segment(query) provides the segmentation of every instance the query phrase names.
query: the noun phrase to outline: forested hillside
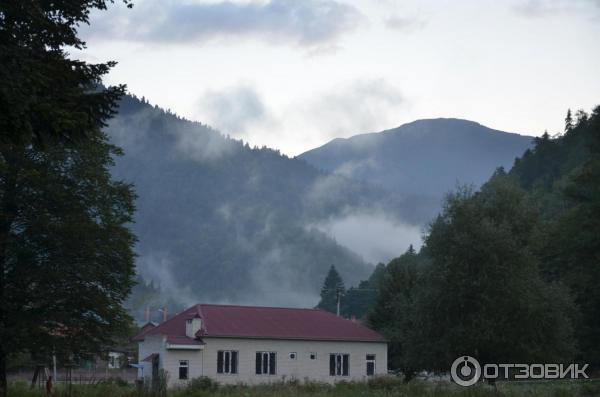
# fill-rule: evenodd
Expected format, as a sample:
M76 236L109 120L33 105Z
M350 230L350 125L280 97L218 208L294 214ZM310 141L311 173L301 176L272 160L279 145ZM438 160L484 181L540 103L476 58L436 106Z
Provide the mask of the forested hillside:
M474 184L477 188L488 179L499 165L509 169L515 158L522 155L525 150L531 146L531 137L491 129L472 121L457 119L426 119L408 123L396 128L377 133L357 135L347 139L336 139L320 147L304 153L299 157L320 168L341 175L375 184L400 193L415 205L410 214L412 222L426 224L439 210L443 196L459 184Z
M422 369L447 370L451 362L460 355L472 355L483 363L552 362L578 362L590 364L591 368L600 369L600 295L598 287L600 280L600 141L600 106L589 115L580 110L574 119L568 113L564 134L553 137L546 134L536 139L534 147L517 160L509 173L499 168L478 192L462 187L447 197L441 213L431 225L420 252L407 252L387 265L378 285L378 294L368 316L370 324L384 333L390 340L390 362L393 367L400 368L409 376Z
M320 282L330 265L335 264L350 285L368 276L373 267L356 254L312 226L315 222L340 214L375 207L392 218L398 215L402 203L382 190L319 171L301 160L288 158L269 148L252 148L242 142L225 137L205 125L188 121L132 97L125 97L121 103L119 114L107 129L112 141L124 150L125 155L118 159L114 173L117 177L133 183L138 197L134 230L139 239L137 264L138 270L147 281L152 280L174 301L184 304L199 301L311 306L315 304Z

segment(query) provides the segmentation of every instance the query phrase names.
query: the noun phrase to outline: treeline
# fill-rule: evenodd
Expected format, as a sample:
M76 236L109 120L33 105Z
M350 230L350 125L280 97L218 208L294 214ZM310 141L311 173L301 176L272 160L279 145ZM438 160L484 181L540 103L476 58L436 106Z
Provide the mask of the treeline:
M402 370L408 379L420 370L446 371L459 355L471 355L486 363L583 362L594 368L600 368L600 196L600 106L590 114L579 111L574 120L569 110L564 134L554 137L547 134L535 139L535 147L525 152L508 173L500 168L478 192L466 187L448 194L440 215L431 223L420 252L410 250L378 270L376 292L366 315L367 324L383 333L390 341L390 367Z

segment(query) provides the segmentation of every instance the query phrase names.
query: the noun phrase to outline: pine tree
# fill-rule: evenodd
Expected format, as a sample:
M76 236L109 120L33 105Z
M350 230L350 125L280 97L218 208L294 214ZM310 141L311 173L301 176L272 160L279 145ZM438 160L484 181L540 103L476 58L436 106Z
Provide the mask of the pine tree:
M0 3L0 90L0 132L0 143L20 145L34 144L40 146L56 141L69 142L85 139L89 132L102 125L107 118L114 114L114 105L125 89L124 85L101 90L101 77L106 74L115 63L90 64L70 58L64 49L68 47L79 49L85 48L85 43L78 37L77 27L89 23L90 9L105 9L112 0L91 0L68 2L57 1L43 2L32 0L4 1ZM130 6L129 0L123 1Z
M600 368L600 290L597 286L600 282L600 268L598 258L600 258L600 187L600 107L597 107L586 119L585 124L578 124L576 132L586 139L587 143L582 163L575 171L570 174L562 193L569 206L553 223L540 250L547 274L553 279L564 283L569 286L581 313L581 318L576 329L581 355L580 359L594 368Z
M337 306L338 296L341 300L341 296L345 294L345 288L343 280L337 271L334 265L332 265L329 270L322 287L320 295L321 299L317 307L324 310L334 313L337 313Z
M69 58L64 48L84 48L85 44L77 35L77 27L88 22L91 9L106 9L111 0L53 1L20 0L0 2L0 196L0 369L0 396L7 395L6 358L8 354L25 350L42 350L49 346L79 348L81 343L96 347L125 325L128 319L120 304L130 289L133 275L133 237L123 225L131 221L133 195L129 186L111 181L108 170L117 149L108 144L100 130L115 112L117 101L125 91L125 86L101 88L101 79L115 63L91 64Z
M588 115L586 111L582 109L579 109L576 113L576 120L578 125L585 124L587 121L589 116Z
M571 110L569 107L565 120L565 125L564 132L566 133L570 132L573 128L573 120Z

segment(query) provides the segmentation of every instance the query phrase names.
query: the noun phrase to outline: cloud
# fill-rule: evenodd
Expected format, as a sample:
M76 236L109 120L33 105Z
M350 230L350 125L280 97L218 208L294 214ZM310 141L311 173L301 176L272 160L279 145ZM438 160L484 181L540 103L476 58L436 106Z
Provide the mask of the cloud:
M426 26L426 22L419 18L412 18L406 17L392 16L384 20L386 28L396 30L407 32L412 32L423 28Z
M224 156L228 156L234 154L241 144L237 141L226 138L218 132L204 126L198 124L189 126L180 126L172 131L177 137L176 148L181 153L191 159L201 162L208 162L217 160Z
M372 263L385 263L402 253L412 244L416 249L420 247L422 239L422 232L420 227L398 221L385 212L371 211L358 211L349 213L317 223L312 226L336 239L338 243L348 247L359 254L366 260Z
M407 102L398 88L383 79L360 79L354 81L335 84L318 91L311 92L308 96L292 98L289 102L271 103L265 101L255 88L247 84L241 84L222 90L208 91L198 99L199 106L193 117L239 139L243 139L257 146L267 145L275 140L278 142L278 148L293 155L322 144L327 140L339 137L346 137L361 132L374 132L396 125Z
M577 11L582 12L588 12L591 6L600 11L600 0L520 0L513 4L513 10L519 15L527 17L543 17L560 13Z
M374 172L380 168L380 165L372 158L365 158L365 159L354 161L348 161L344 162L334 169L334 173L351 179L356 177L358 175L362 175ZM369 142L365 142L365 146L369 144Z
M185 286L180 285L174 278L174 271L173 264L167 253L153 253L141 256L136 260L137 272L146 280L154 280L159 284L161 291L167 298L186 307L197 303L196 296L189 285Z
M203 95L199 101L199 110L198 114L201 119L214 126L222 132L239 136L248 132L252 125L262 120L266 115L266 110L262 100L254 89L245 85L234 87L219 91L209 91Z
M114 7L109 12L98 14L87 34L96 39L118 39L130 41L176 43L203 42L216 39L256 37L272 43L293 43L300 46L312 47L335 41L344 33L353 30L361 23L363 16L355 7L335 0L279 0L238 2L230 1L209 2L205 1L185 1L145 0L138 2L132 10L125 10Z
M165 139L173 139L174 156L183 155L191 159L201 162L208 162L234 154L241 145L239 141L228 139L217 131L201 123L174 122L166 133ZM127 153L138 154L148 149L148 131L152 130L152 124L156 122L157 118L166 117L161 111L153 108L147 108L129 115L113 118L109 123L108 131L112 142L118 146L125 148Z
M388 127L390 122L396 118L400 107L405 102L403 96L399 90L382 79L372 79L370 80L359 80L347 85L334 86L326 93L300 107L300 111L307 115L321 135L325 135L331 138L345 136L362 131L374 131L380 128Z

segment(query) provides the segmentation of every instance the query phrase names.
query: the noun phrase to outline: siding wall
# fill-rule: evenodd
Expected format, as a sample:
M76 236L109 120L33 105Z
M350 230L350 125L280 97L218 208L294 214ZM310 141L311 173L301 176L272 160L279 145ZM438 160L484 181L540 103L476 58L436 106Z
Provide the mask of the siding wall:
M387 374L387 344L374 342L338 342L316 341L275 340L224 338L204 338L204 350L166 350L163 339L153 336L140 344L140 360L152 353L160 353L160 366L168 372L170 386L180 385L186 382L178 380L178 372L179 360L189 360L189 379L207 375L221 383L240 383L253 384L295 379L302 381L309 380L333 383L338 380L366 380L366 354L376 354L375 375ZM218 350L238 350L238 374L226 375L217 373L217 354ZM255 375L255 355L257 351L277 352L276 375ZM329 353L344 353L350 355L349 376L329 376ZM144 374L148 378L151 374L150 363L146 363ZM290 359L289 353L294 352L298 355L295 360ZM310 360L310 353L316 353L316 360Z
M143 377L150 378L152 374L152 362L142 362L143 359L154 353L159 353L160 355L159 359L161 363L159 364L162 366L163 355L165 343L164 342L164 335L150 335L146 336L144 341L138 344L138 363L144 365L143 374L141 369L138 370L138 377L141 378Z

